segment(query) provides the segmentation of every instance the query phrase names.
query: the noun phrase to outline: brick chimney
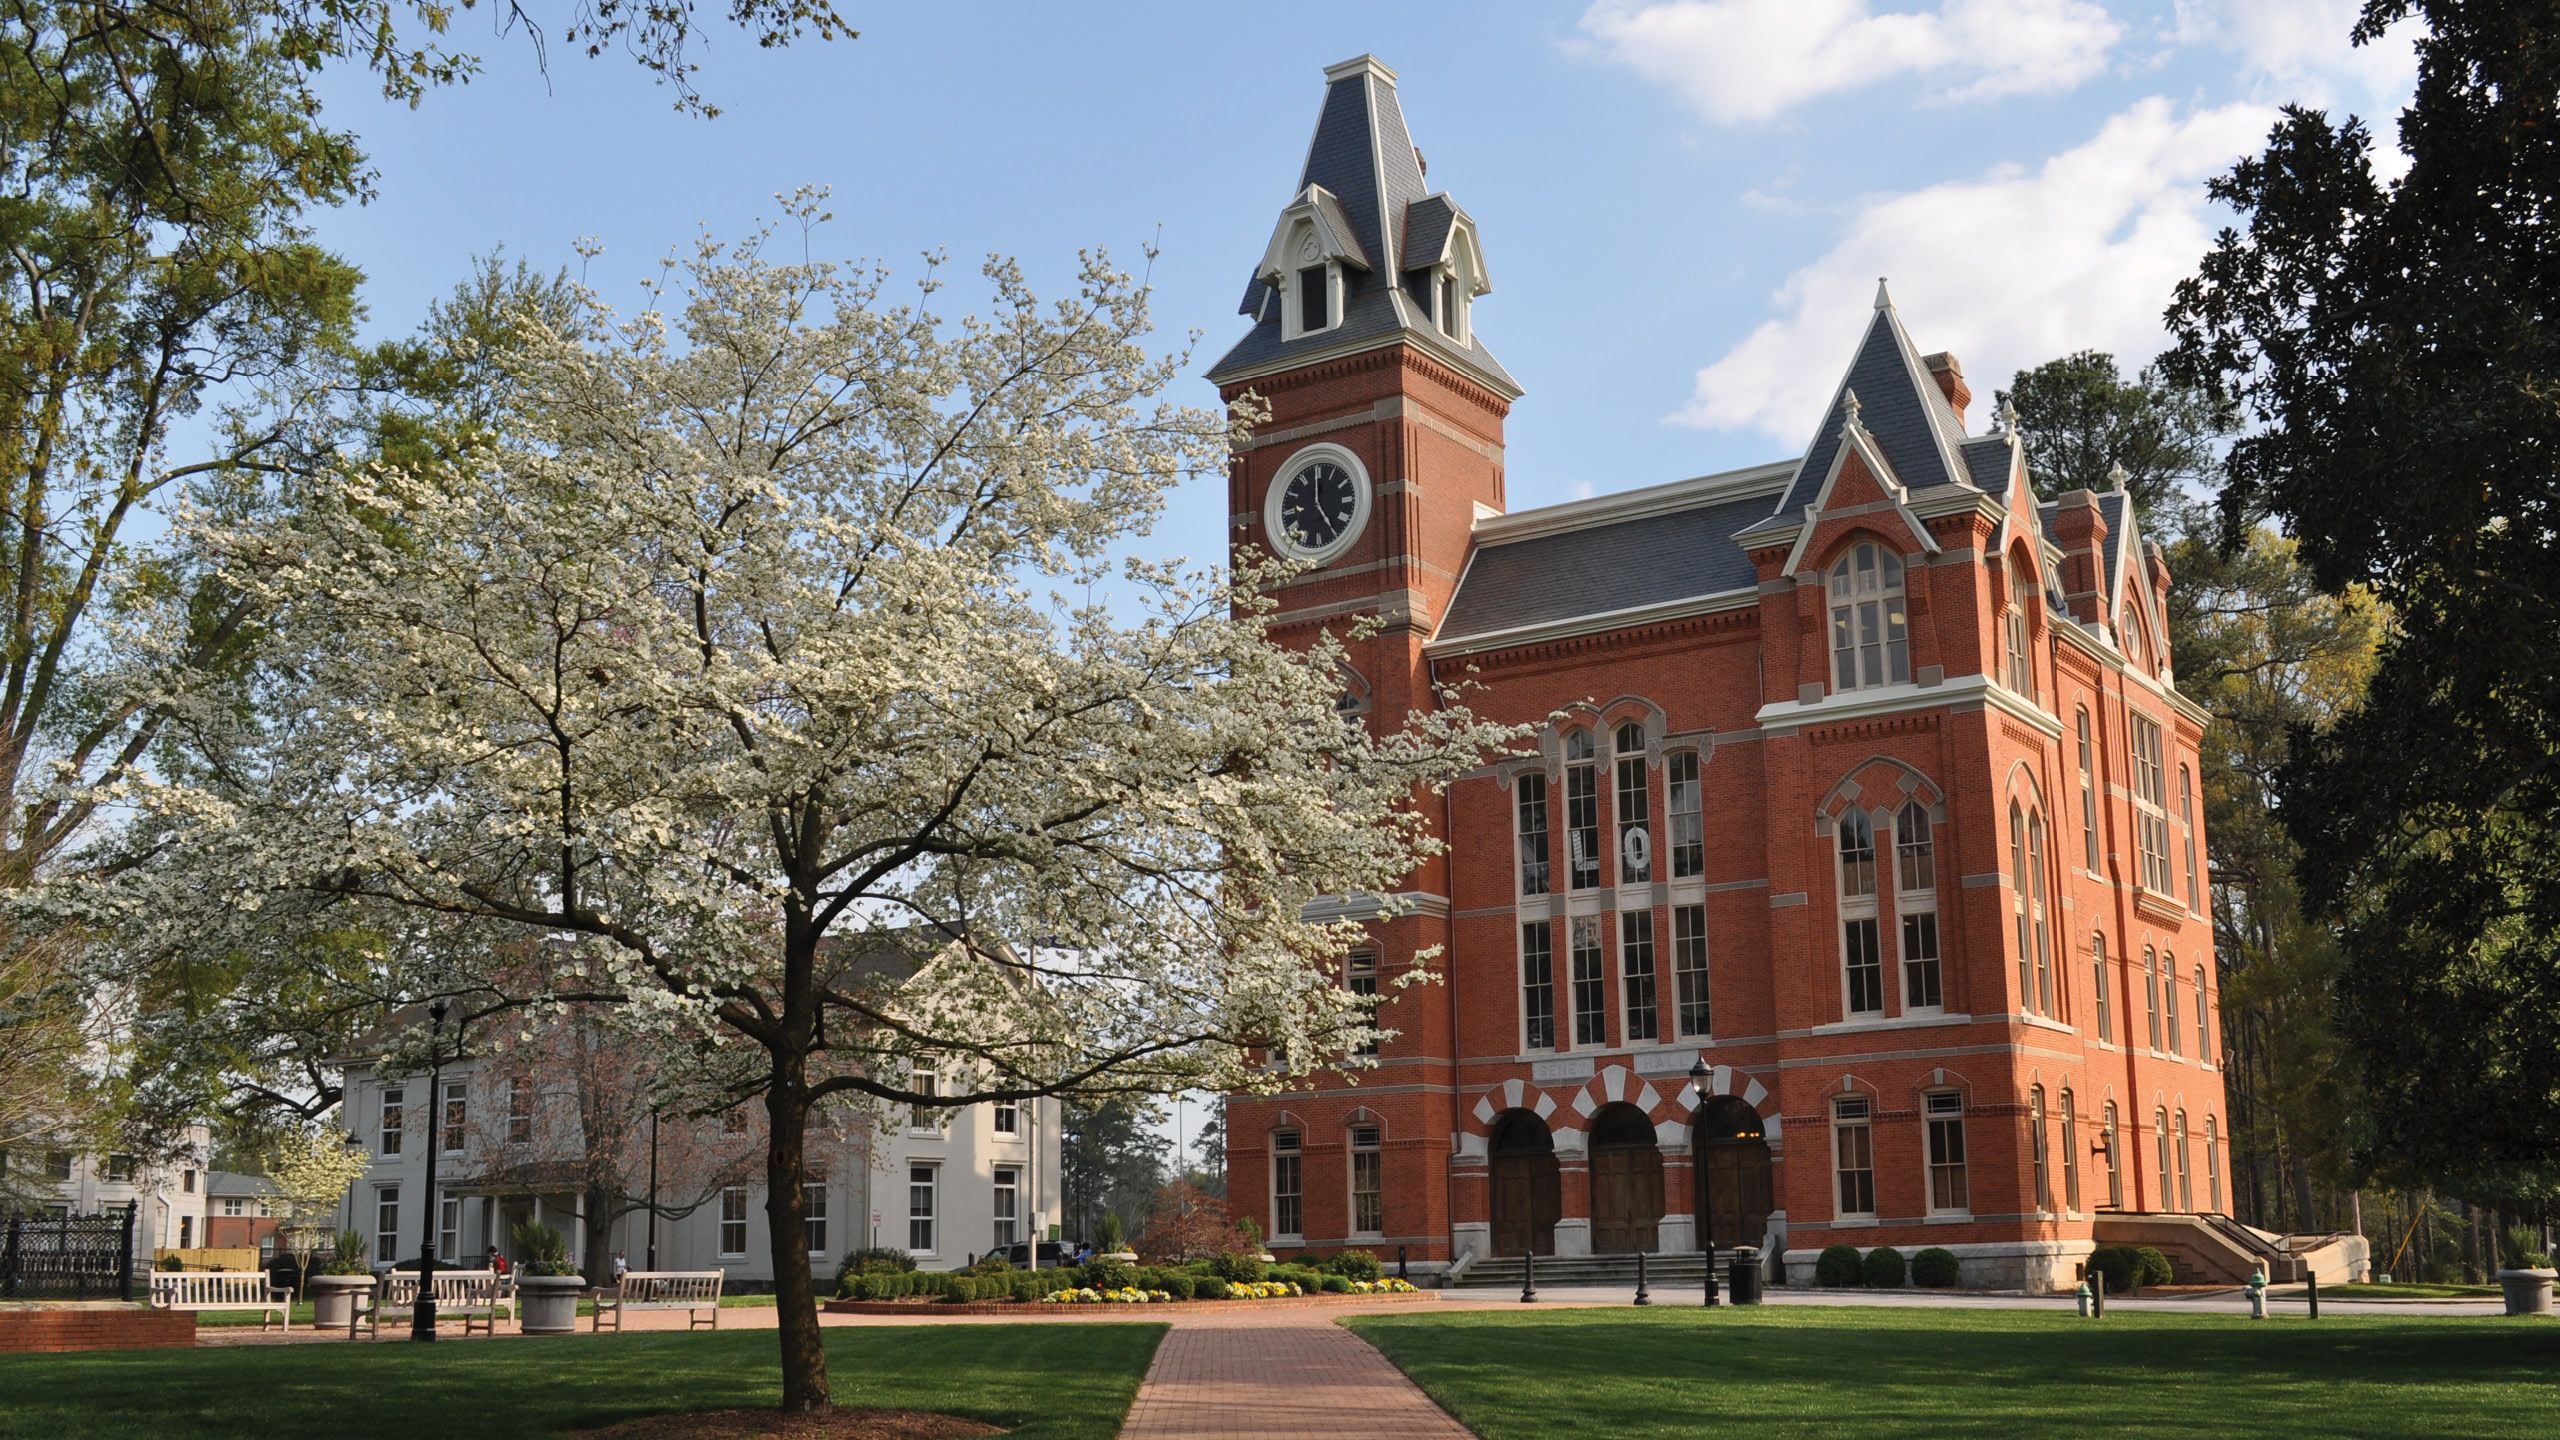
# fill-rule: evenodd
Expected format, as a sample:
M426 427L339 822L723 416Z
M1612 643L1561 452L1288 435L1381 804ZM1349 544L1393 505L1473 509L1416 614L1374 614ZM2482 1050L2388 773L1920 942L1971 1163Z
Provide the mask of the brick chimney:
M2097 623L2103 619L2104 566L2105 544L2109 529L2095 493L2084 489L2059 496L2050 533L2063 554L2061 572L2062 586L2071 614L2085 623Z
M1940 390L1952 407L1959 421L1963 421L1972 394L1964 378L1960 363L1951 352L1936 352L1923 358L1923 363Z

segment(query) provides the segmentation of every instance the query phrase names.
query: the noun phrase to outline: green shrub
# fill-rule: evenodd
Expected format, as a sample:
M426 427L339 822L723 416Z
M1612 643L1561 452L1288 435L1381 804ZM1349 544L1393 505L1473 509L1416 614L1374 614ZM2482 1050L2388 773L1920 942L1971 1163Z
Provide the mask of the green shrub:
M907 1251L893 1247L865 1247L849 1252L840 1263L840 1272L875 1272L885 1269L912 1272L917 1269L917 1263Z
M1863 1274L1860 1254L1856 1247L1845 1244L1835 1244L1822 1251L1816 1262L1815 1275L1817 1284L1824 1288L1853 1288L1859 1285Z
M1265 1268L1256 1255L1248 1252L1228 1252L1213 1256L1206 1263L1207 1273L1230 1285L1256 1282L1263 1278Z
M986 1274L1007 1272L1013 1268L1010 1261L1000 1253L991 1252L977 1258L969 1268L973 1273Z
M1861 1279L1867 1288L1902 1288L1906 1278L1906 1264L1903 1255L1895 1247L1883 1246L1867 1252L1861 1265Z
M1134 1283L1137 1269L1129 1262L1114 1259L1096 1258L1085 1263L1081 1268L1085 1285L1091 1288L1106 1290L1124 1288Z
M1272 1267L1268 1278L1277 1282L1295 1284L1303 1291L1313 1293L1321 1288L1324 1277L1320 1271L1305 1264L1293 1262Z
M1232 1286L1228 1280L1217 1275L1211 1275L1198 1280L1195 1291L1196 1297L1205 1300L1225 1300L1231 1297Z
M1927 1288L1948 1288L1958 1285L1960 1278L1960 1264L1953 1252L1941 1247L1929 1247L1915 1254L1911 1259L1910 1278L1915 1286Z
M1176 1271L1165 1274L1162 1285L1156 1287L1164 1290L1175 1300L1189 1300L1195 1296L1199 1280L1185 1272Z
M2173 1284L2175 1279L2173 1265L2162 1252L2153 1247L2143 1246L2136 1251L2141 1267L2140 1284L2146 1287Z
M1374 1253L1360 1249L1348 1249L1326 1260L1321 1267L1324 1272L1352 1280L1375 1281L1383 1277L1383 1265Z
M2125 1293L2138 1288L2141 1280L2141 1262L2133 1248L2119 1245L2098 1246L2090 1255L2085 1268L2089 1275L2101 1277L2108 1293Z
M1325 1293L1346 1294L1350 1292L1352 1281L1347 1277L1337 1274L1329 1274L1322 1277L1321 1288Z
M1097 1250L1102 1253L1116 1253L1123 1250L1125 1243L1125 1229L1118 1214L1106 1211L1100 1220Z

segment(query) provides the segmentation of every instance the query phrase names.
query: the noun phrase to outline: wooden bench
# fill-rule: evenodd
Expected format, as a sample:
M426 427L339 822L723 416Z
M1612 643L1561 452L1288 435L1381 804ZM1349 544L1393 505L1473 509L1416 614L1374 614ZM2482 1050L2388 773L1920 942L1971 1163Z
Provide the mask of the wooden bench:
M683 1310L688 1312L688 1331L704 1324L717 1328L725 1270L701 1271L627 1271L612 1290L597 1290L594 1302L593 1330L602 1330L609 1315L613 1321L612 1328L620 1331L625 1310ZM707 1322L700 1317L705 1310L710 1315Z
M512 1289L491 1270L437 1269L434 1275L434 1297L438 1320L460 1317L466 1337L475 1327L493 1335L499 1310L513 1311ZM397 1271L384 1275L369 1301L359 1295L349 1321L350 1340L360 1328L378 1339L382 1319L414 1319L418 1288L417 1273Z
M152 1308L176 1311L222 1311L255 1310L260 1312L262 1331L272 1316L279 1326L289 1329L294 1290L273 1285L264 1271L157 1272L151 1276L150 1301Z

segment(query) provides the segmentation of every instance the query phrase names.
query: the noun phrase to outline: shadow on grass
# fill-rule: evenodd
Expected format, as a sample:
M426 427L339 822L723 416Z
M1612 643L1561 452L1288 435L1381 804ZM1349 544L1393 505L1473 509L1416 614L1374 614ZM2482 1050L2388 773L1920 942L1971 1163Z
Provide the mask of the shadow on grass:
M81 1436L85 1440L293 1440L374 1434L526 1440L650 1413L772 1405L780 1399L775 1334L763 1331L440 1342L431 1348L395 1341L0 1357L0 1438ZM1026 1440L1106 1440L1116 1432L1165 1326L1099 1325L834 1328L826 1332L831 1382L838 1405L949 1412L1012 1428Z
M1775 1307L1751 1311L1611 1311L1361 1318L1350 1323L1485 1440L1585 1434L1631 1437L1696 1436L1706 1427L1752 1434L1915 1437L2047 1434L2546 1437L2560 1431L2560 1325L2447 1317L2278 1321L2120 1313L2099 1324L2041 1312Z

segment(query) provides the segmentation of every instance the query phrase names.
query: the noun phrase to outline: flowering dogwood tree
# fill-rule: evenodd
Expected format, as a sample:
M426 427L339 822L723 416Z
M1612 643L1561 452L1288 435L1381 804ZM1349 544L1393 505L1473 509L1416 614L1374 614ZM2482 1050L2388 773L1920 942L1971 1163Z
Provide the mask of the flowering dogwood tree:
M702 1048L699 1083L761 1104L772 1253L798 1253L806 1131L814 1108L1218 1090L1275 1084L1262 1055L1330 1064L1372 1036L1368 1011L1337 980L1357 926L1301 918L1319 897L1390 893L1433 846L1414 801L1517 738L1452 704L1379 736L1336 715L1339 650L1276 644L1260 596L1280 571L1212 577L1121 557L1184 477L1225 475L1229 417L1159 401L1179 362L1148 357L1145 288L1088 254L1073 298L1043 304L1010 263L988 263L989 313L952 322L934 311L935 282L892 304L879 274L771 256L771 232L671 260L643 313L618 318L587 293L568 324L529 318L490 440L444 468L334 475L288 525L197 522L196 538L273 621L276 654L251 717L198 717L260 732L220 777L129 782L161 857L83 903L164 954L323 926L387 936L370 963L404 999L459 993L475 1007L611 1002L626 1022ZM786 1409L829 1399L809 1274L777 1266ZM891 937L923 968L871 963ZM823 214L795 201L802 245Z

